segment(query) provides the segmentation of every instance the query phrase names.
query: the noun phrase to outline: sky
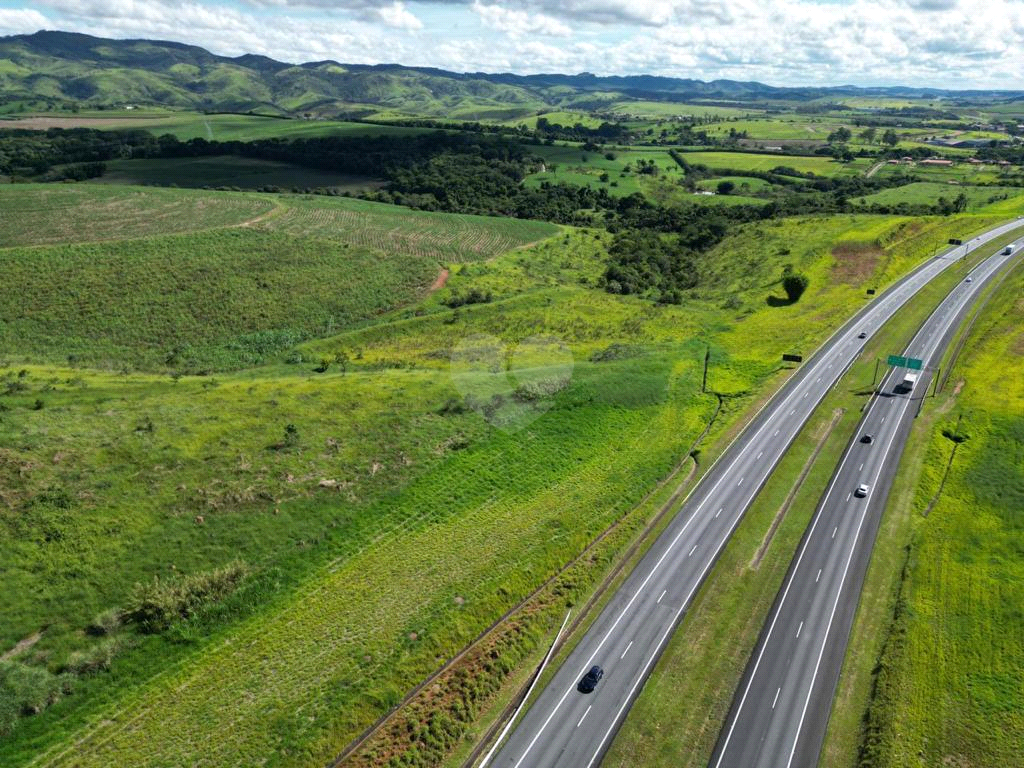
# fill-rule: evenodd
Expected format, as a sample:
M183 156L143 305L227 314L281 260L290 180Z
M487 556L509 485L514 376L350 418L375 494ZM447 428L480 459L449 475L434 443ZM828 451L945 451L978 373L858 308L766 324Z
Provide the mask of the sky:
M601 75L653 74L684 78L754 80L775 85L902 85L962 89L1024 89L1024 0L508 0L45 0L0 0L0 36L48 29L81 32L104 37L165 39L194 44L221 55L261 54L292 63L330 59L345 63L396 63L466 72L567 73L590 72Z

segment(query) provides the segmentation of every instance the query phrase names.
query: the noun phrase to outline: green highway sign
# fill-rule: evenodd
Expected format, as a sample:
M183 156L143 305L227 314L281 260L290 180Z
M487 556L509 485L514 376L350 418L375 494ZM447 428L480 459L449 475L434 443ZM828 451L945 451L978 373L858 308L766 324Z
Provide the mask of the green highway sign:
M895 355L890 355L887 359L887 364L891 366L909 368L907 369L922 370L923 368L923 361L919 359L906 357Z

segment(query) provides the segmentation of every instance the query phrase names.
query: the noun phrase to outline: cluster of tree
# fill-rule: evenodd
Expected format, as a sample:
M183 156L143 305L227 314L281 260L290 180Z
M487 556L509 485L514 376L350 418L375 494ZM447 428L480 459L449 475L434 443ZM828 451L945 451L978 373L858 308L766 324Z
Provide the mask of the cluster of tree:
M565 126L550 122L546 117L537 117L535 136L542 139L584 142L592 142L599 144L610 142L624 143L630 140L633 135L630 129L624 123L604 121L595 129L578 122L571 126Z
M604 284L607 291L616 294L635 294L649 296L663 303L681 303L682 291L695 287L699 281L696 253L686 245L683 237L665 235L648 230L631 229L617 234L609 250L609 263L604 274Z

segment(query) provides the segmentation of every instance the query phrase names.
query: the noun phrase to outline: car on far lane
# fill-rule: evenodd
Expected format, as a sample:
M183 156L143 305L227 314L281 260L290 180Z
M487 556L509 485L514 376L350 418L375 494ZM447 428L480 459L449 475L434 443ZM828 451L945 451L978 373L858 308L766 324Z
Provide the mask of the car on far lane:
M862 436L860 442L865 444L869 444L873 443L874 438L872 434L867 433Z
M965 282L969 283L973 281L973 278L970 276L968 276Z
M862 498L867 496L869 491L869 486L866 484L860 484L854 492L854 495L857 497Z
M583 676L578 685L578 690L583 693L589 693L593 691L603 676L604 672L600 666L595 665Z
M864 339L868 336L867 335L866 331L861 331L858 335L857 339Z

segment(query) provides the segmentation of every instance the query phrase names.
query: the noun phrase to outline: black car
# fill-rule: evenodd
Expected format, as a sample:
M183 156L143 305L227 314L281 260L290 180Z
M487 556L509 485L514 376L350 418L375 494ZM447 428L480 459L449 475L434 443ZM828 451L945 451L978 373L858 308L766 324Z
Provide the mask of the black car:
M858 334L858 339L865 339L867 336L867 332L863 331Z
M860 441L862 443L869 444L873 443L874 438L872 434L868 433L863 435Z
M583 693L589 693L593 691L603 676L603 670L599 665L595 665L583 676L578 685L578 690Z

